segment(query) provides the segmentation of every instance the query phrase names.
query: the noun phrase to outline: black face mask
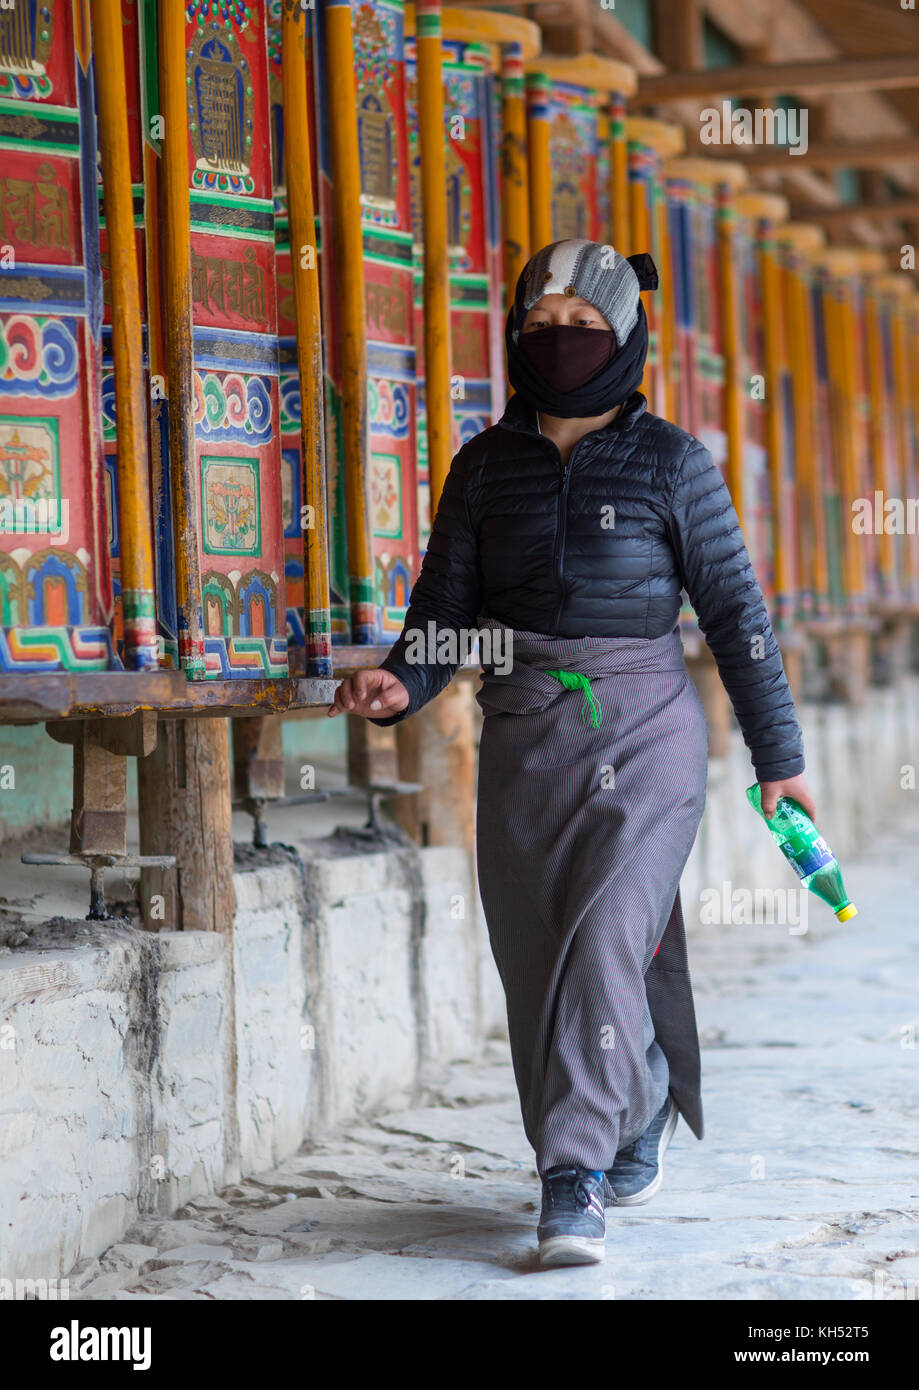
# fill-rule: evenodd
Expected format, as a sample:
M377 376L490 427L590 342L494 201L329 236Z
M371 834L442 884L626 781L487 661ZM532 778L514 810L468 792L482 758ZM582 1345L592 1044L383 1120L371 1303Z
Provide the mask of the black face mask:
M521 325L526 315L523 306L527 286L522 272L517 285L514 304L508 312L505 333L509 382L522 398L544 413L562 418L598 416L625 402L639 387L643 377L648 348L648 325L643 303L639 300L637 322L628 337L591 376L585 379L583 345L578 356L572 355L572 365L560 363L560 351L569 352L568 343L576 347L575 338L565 335L588 333L594 338L614 339L612 331L558 325L551 329L534 330L528 334L520 333L515 343L513 329ZM652 257L644 253L628 258L638 276L640 290L654 290L659 284ZM580 374L580 383L563 389L542 374L535 361L538 354L541 363L566 382ZM536 342L549 332L556 347L539 347Z
M612 358L618 350L615 332L577 325L551 325L520 334L518 345L528 357L536 371L556 390L567 393L589 382Z

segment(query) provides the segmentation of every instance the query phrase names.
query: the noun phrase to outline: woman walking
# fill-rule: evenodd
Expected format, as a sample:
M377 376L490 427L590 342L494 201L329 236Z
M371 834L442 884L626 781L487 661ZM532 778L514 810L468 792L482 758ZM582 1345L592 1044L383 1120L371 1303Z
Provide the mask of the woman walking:
M690 434L651 414L640 390L649 337L640 291L657 283L650 257L623 258L610 246L572 238L548 245L530 259L518 282L505 333L512 396L501 420L464 444L452 461L401 635L380 667L343 680L328 713L353 712L386 726L410 716L441 691L459 668L436 658L441 635L452 634L458 652L472 629L508 643L513 664L483 660L476 836L478 880L493 952L505 991L512 1056L523 1120L543 1184L538 1250L545 1266L603 1260L606 1207L647 1202L660 1187L663 1155L681 1115L701 1139L700 1059L678 885L706 803L707 733L704 711L685 664L677 621L685 588L719 669L751 756L767 815L784 793L816 812L803 777L802 736L774 635L727 488L707 449Z

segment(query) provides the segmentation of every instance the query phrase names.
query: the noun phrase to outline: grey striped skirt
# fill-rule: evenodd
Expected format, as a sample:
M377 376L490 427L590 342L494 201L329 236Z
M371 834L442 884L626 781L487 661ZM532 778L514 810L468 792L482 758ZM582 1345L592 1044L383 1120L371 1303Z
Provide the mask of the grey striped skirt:
M705 806L708 726L675 629L661 638L559 638L513 628L485 617L478 624L512 642L513 666L505 675L485 664L476 698L485 715L478 760L476 847L478 880L492 949L506 994L510 1044L525 1130L541 1172L560 1163L597 1170L611 1167L617 1150L639 1137L670 1092L694 1134L703 1137L699 1049L678 884ZM567 688L549 670L582 673L600 707L591 719L586 691Z

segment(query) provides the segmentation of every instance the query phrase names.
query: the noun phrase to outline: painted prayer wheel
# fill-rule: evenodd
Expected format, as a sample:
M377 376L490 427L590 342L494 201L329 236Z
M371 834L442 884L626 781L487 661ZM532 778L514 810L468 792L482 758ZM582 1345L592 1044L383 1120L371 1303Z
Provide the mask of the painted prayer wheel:
M524 63L540 51L541 39L539 28L527 21L514 18L515 29L512 34L504 29L511 17L481 12L491 20L500 20L502 27L500 92L500 118L496 124L501 133L499 171L503 252L504 296L502 310L505 316L513 299L516 283L532 251L530 236L530 187L527 151L527 106Z
M539 56L526 65L530 101L531 175L533 187L546 189L540 206L534 208L534 230L538 226L541 239L533 238L532 251L555 240L578 236L609 243L627 255L628 229L628 199L625 109L627 98L636 91L637 75L629 65L589 53L571 57Z
M509 246L512 265L520 257L521 215L526 196L526 167L520 157L520 70L525 58L538 51L539 31L531 22L495 12L446 7L442 11L443 146L446 169L446 225L450 298L451 396L454 449L498 419L505 405L504 348L505 281ZM418 493L418 548L423 552L430 533L432 484L427 461L426 386L423 325L427 311L423 289L422 194L419 176L419 103L414 6L406 6L407 101L415 255L415 343L420 402L415 429L419 443ZM517 141L508 157L515 189L511 222L502 211L503 174L499 157L504 143L503 120L507 108ZM447 390L447 383L435 383L439 391Z
M919 600L919 548L914 527L911 533L907 509L909 500L919 498L919 471L917 467L917 447L919 443L919 405L916 394L919 383L919 348L916 335L919 330L919 300L911 288L908 275L900 272L876 277L872 283L873 292L879 296L890 363L890 402L895 441L893 466L887 474L887 484L874 479L872 489L880 488L902 508L901 519L893 509L890 523L893 560L887 550L887 563L894 569L896 600L904 606L915 606Z
M661 169L670 210L675 295L677 404L675 421L702 440L730 483L739 474L743 436L743 386L737 286L738 268L734 244L734 201L738 190L746 184L746 172L740 164L720 159L688 157L668 160Z
M873 521L874 494L885 469L883 443L878 437L878 423L874 419L873 403L877 385L877 368L883 365L873 360L872 301L875 297L872 281L886 270L887 258L883 251L874 248L852 247L856 262L856 291L853 304L857 426L855 437L857 452L858 503L854 512L850 509L848 523L862 549L866 603L873 608L880 595L882 586L881 575L882 566L881 539L872 524L865 524L866 503ZM879 451L875 451L876 442L881 444Z
M314 43L307 10L272 2L268 8L269 86L278 324L282 502L287 608L288 656L292 673L316 676L332 675L329 554L331 529L337 520L344 535L343 517L333 518L328 504L326 432L323 426L327 395L322 367L322 316L320 308L319 277L321 235L314 194L317 184ZM347 598L346 546L342 541L340 582ZM295 173L292 186L288 184L292 153ZM349 624L339 615L343 631Z
M106 520L107 478L103 450L101 394L102 283L99 256L96 119L88 2L49 5L21 4L0 11L0 211L0 608L0 671L20 674L120 669L113 631L114 601Z
M796 617L804 619L820 619L828 614L828 575L825 537L826 523L822 492L821 451L821 424L818 406L816 358L817 340L814 315L812 257L822 249L826 236L820 227L804 223L785 223L774 229L779 261L792 423L790 450L793 458L797 591Z
M171 504L176 554L196 549L199 592L193 579L184 595L178 573L177 611L202 606L203 642L179 633L179 658L186 673L216 679L288 675L278 376L278 343L267 38L264 8L229 2L216 11L208 0L186 0L184 7L184 122L187 133L187 183L170 189L172 234L190 238L192 350L193 477L187 498L176 487L181 463L175 456L176 435L170 423ZM160 87L171 77L174 12L160 11ZM185 409L170 383L169 411ZM185 213L187 229L174 226Z
M678 403L675 381L676 304L671 266L669 226L663 183L662 166L667 159L682 153L686 138L681 127L657 120L628 117L625 122L628 156L630 239L629 254L650 251L659 269L659 289L642 294L649 325L649 351L641 389L648 398L649 409L666 418L673 418Z
M744 375L747 388L744 453L745 539L776 630L786 627L794 615L795 601L794 556L791 541L795 531L793 455L790 445L791 412L776 227L788 219L788 201L776 194L741 193L734 199L738 220L738 252L740 267L741 340L746 360Z
M859 333L861 263L858 251L843 247L830 247L817 254L814 260L819 298L818 385L822 416L828 426L827 446L821 455L831 609L842 618L863 616L867 607L868 567L865 544L852 527L853 503L865 494L866 416Z

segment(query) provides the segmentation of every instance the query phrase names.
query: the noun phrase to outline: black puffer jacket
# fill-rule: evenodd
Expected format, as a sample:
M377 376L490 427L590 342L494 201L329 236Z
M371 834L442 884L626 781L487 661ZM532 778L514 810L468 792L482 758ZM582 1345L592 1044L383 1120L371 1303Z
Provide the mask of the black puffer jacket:
M804 770L803 740L778 647L728 490L709 452L695 437L647 411L645 396L636 391L612 424L586 435L575 445L564 467L556 443L539 433L536 410L515 393L501 419L464 444L453 459L438 506L421 571L411 593L403 632L381 665L405 683L411 702L401 714L371 721L385 727L411 715L440 692L458 670L458 664L414 663L405 659L408 631L474 630L483 616L520 628L560 636L657 637L674 630L684 587L717 663L760 781L788 778Z

